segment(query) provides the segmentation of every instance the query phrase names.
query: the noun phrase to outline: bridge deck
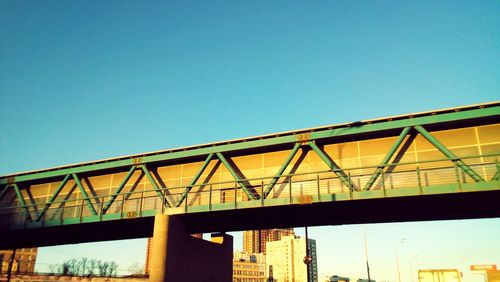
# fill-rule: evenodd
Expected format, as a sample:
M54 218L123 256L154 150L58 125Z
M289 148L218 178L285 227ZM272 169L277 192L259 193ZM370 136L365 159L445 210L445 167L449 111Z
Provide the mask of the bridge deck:
M500 182L500 166L497 159L500 154L500 107L497 102L491 104L355 123L227 142L129 157L0 177L0 232L0 241L14 240L28 242L34 235L55 230L86 230L76 226L113 226L122 230L122 234L111 236L115 239L147 235L149 231L139 232L126 231L125 224L137 223L147 229L151 226L151 217L158 213L176 214L191 222L190 229L194 232L222 231L248 229L266 226L282 226L352 223L410 220L500 216L500 208L491 201L499 200ZM446 206L446 196L465 206L468 198L474 207L463 207L469 215L458 212L445 212L435 205ZM404 202L418 210L418 200L427 211L420 210L413 215L397 216L398 210L391 210L395 215L373 216L373 212L388 214L390 209L405 209ZM342 212L351 212L333 217L317 213ZM302 216L290 212L306 214L310 219L298 220ZM362 211L348 211L359 204ZM74 236L75 240L90 240L90 234L86 239ZM252 217L243 218L242 213Z

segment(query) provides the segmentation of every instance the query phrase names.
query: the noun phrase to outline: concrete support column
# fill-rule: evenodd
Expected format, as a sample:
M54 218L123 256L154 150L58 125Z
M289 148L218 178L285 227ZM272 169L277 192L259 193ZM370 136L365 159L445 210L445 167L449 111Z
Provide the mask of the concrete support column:
M167 254L166 256L167 246L167 236L169 221L169 217L165 215L155 215L153 236L151 257L150 266L150 276L149 281L154 282L161 282L165 281L166 262Z
M210 282L214 281L223 282L228 282L232 281L232 259L233 243L232 236L223 234L212 235L212 242L193 237L185 231L185 227L182 221L178 217L165 215L156 215L155 218L150 267L150 282L168 282L203 281Z

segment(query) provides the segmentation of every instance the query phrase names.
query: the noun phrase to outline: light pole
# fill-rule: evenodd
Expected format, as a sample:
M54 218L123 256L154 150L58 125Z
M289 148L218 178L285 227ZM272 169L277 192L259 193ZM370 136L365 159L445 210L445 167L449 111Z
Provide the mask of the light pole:
M414 272L413 274L414 270L413 265L414 260L418 259L419 255L418 254L416 255L412 258L410 263L411 277L411 281L414 282Z
M310 282L310 271L309 266L312 261L312 258L309 251L308 238L308 228L309 227L305 226L305 238L306 256L305 256L303 261L306 265L307 281L308 282Z
M368 282L371 282L370 274L369 263L368 256L367 247L366 232L364 232L364 240L365 250L366 264L367 270Z
M399 262L398 250L398 246L401 244L403 244L406 240L406 238L402 238L398 244L396 244L395 250L396 258L397 268L398 282L401 282L401 278Z

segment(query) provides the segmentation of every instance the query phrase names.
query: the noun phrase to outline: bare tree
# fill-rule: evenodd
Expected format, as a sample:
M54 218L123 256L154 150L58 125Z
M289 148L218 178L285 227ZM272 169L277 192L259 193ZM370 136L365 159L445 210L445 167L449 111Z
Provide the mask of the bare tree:
M105 277L106 276L107 276L109 266L109 262L106 262L98 261L99 276Z
M87 264L86 276L87 275L91 277L94 276L97 272L98 265L98 261L95 259L91 259Z
M129 266L127 270L129 271L131 275L143 275L144 273L144 266L143 266L137 262L135 262Z
M50 271L55 274L56 273L68 276L80 275L83 276L89 276L91 277L97 275L104 277L116 276L117 274L118 265L115 261L108 262L104 262L99 260L93 259L89 259L85 257L78 260L74 259L68 260L59 265L53 265L49 266Z
M116 262L112 261L109 263L108 270L108 275L106 276L115 276L117 275L117 271L118 265L117 266Z

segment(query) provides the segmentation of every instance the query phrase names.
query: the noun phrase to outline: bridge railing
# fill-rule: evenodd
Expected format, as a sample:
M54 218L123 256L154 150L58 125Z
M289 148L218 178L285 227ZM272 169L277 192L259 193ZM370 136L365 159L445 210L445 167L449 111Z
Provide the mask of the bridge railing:
M191 186L171 187L157 190L133 191L119 194L113 202L112 195L103 195L86 199L78 199L70 198L54 202L42 213L47 203L40 203L31 205L6 207L0 209L0 230L18 229L79 223L85 222L149 216L170 210L174 213L210 211L216 209L234 209L247 207L246 203L250 203L252 207L276 204L301 204L301 199L308 198L315 201L332 200L326 195L341 194L351 195L346 199L356 199L355 194L364 191L382 190L386 191L410 188L433 189L443 185L460 187L478 182L500 182L500 165L496 159L498 155L484 155L452 160L446 159L421 162L394 163L384 166L373 166L347 169L288 174L275 177L248 179L237 181L206 183ZM182 201L182 195L188 190L187 197ZM250 199L249 192L256 199Z

